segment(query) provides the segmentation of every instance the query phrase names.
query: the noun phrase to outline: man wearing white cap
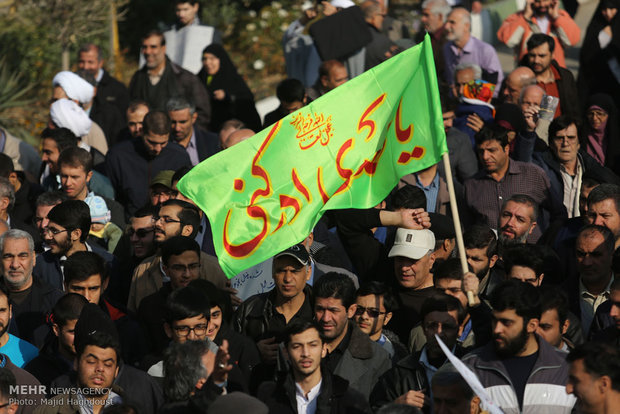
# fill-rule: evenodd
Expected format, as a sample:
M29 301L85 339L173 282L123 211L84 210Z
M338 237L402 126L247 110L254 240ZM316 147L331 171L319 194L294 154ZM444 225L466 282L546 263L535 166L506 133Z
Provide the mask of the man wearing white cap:
M394 259L395 295L400 307L393 314L391 325L393 330L400 338L403 343L407 343L411 329L420 322L420 313L422 304L426 298L437 292L433 284L431 269L435 259L435 236L429 229L417 230L398 228L396 233L395 242L388 256Z

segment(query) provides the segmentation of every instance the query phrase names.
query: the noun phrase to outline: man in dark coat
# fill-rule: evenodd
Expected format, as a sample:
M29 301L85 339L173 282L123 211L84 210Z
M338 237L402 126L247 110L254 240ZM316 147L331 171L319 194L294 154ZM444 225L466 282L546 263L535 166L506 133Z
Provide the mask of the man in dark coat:
M146 34L142 41L142 52L146 61L145 66L138 70L133 76L130 83L129 90L131 99L141 99L146 101L152 109L159 110L165 109L166 102L172 97L184 97L196 106L198 115L198 125L206 130L211 116L211 104L206 89L195 75L172 62L166 55L165 39L162 33L156 30Z

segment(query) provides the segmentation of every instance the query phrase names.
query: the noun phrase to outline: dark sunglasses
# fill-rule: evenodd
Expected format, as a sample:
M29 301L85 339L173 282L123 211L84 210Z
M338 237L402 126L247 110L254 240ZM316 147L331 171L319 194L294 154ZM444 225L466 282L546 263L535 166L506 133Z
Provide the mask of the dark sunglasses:
M368 313L368 316L373 319L378 317L380 315L388 313L386 312L382 312L377 309L371 308L366 308L359 305L357 305L355 315L360 316L361 316L365 313Z

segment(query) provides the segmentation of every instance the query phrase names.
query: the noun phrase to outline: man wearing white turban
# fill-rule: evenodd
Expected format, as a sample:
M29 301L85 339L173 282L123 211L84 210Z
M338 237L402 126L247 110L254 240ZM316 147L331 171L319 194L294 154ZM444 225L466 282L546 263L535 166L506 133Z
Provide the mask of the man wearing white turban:
M90 103L94 96L94 87L89 83L78 75L69 71L64 71L57 73L53 79L53 89L52 98L54 101L59 99L66 98L74 101L83 107Z
M83 109L79 107L77 103L68 99L65 98L56 100L51 106L50 111L51 124L49 128L59 127L63 127L72 131L75 135L81 139L81 143L94 148L104 155L108 152L108 146L103 132L99 126L91 120Z

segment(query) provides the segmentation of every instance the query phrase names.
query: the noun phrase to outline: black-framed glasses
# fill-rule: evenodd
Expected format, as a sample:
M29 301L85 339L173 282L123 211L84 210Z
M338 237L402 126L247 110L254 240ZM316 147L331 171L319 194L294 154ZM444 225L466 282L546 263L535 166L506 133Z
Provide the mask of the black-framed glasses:
M46 227L42 230L44 234L49 232L50 233L55 236L63 232L67 232L70 230L68 229L61 230L54 227L48 227L50 226Z
M355 315L360 316L361 316L365 313L367 313L370 318L376 318L380 315L388 313L386 312L382 312L375 308L368 308L358 305L357 306L355 314Z
M140 228L136 230L135 231L132 227L128 227L127 234L130 238L131 237L135 234L139 238L143 238L150 233L154 232L154 228Z
M200 324L193 327L185 326L178 326L173 328L179 337L187 337L192 330L196 336L201 336L207 333L207 324Z
M152 221L155 223L157 223L160 219L164 221L166 224L173 223L183 223L181 222L183 221L174 219L168 216L153 216Z

